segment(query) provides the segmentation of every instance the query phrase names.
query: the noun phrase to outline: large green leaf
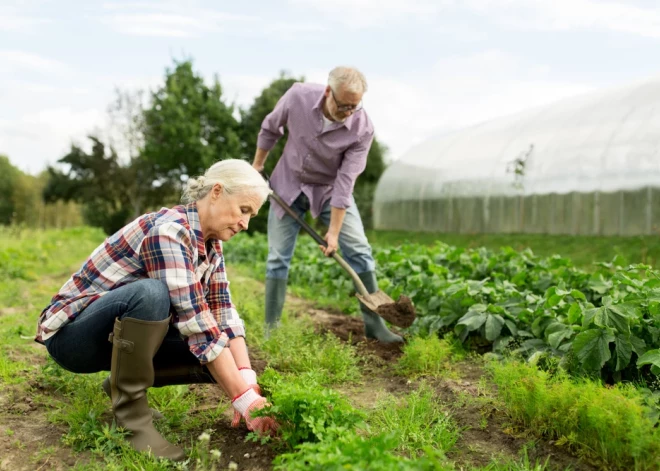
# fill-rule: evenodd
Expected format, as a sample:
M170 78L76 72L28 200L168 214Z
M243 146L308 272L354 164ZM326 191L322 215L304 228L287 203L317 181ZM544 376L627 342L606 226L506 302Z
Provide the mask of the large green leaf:
M632 354L633 346L628 336L617 333L615 341L616 361L616 371L620 371L627 367L630 361Z
M557 349L563 340L569 338L574 334L573 329L569 326L560 322L554 322L546 328L545 334L547 337L548 342L553 348Z
M655 350L650 350L643 355L637 360L637 364L638 368L645 365L650 364L660 369L660 349L653 349Z
M588 328L592 323L599 327L612 327L622 333L630 334L630 319L635 313L626 308L612 304L611 297L604 297L602 307L588 309L584 311L583 327Z
M576 353L578 358L582 365L587 370L599 370L611 357L609 347L609 343L615 340L614 335L603 329L590 329L577 335L573 343L573 348Z
M501 332L502 328L504 324L504 319L500 315L496 314L489 314L486 322L485 329L485 333L486 339L492 342L498 338Z
M473 331L479 329L486 321L488 314L482 312L470 311L464 315L457 323L459 325L465 326L468 331Z
M644 340L637 337L631 334L630 338L631 344L634 352L640 357L646 353L646 343Z

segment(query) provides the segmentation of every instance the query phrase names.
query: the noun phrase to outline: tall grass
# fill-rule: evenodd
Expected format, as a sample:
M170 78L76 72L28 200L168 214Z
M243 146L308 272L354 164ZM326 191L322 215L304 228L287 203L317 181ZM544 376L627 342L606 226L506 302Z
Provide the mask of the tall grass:
M493 362L488 367L498 388L498 393L511 417L526 428L552 438L558 443L570 446L587 455L598 458L612 467L623 470L656 470L660 453L660 431L646 415L648 411L644 405L642 394L631 385L619 385L612 387L604 387L600 383L589 380L573 380L560 373L553 377L531 365L512 362L508 363Z

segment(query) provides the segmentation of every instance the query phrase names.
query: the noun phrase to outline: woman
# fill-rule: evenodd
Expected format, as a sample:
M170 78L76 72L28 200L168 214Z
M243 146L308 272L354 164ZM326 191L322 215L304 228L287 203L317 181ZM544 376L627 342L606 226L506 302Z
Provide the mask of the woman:
M195 383L218 383L232 399L235 411L234 426L244 417L248 428L263 434L276 431L277 425L271 418L251 418L251 412L265 405L247 354L244 325L231 301L221 244L248 227L249 219L255 216L270 192L268 185L251 165L242 160L224 160L211 166L202 177L189 179L180 205L141 216L111 236L95 250L81 268L63 286L40 316L36 340L44 344L54 360L64 368L75 373L90 373L110 370L110 377L102 384L111 401L117 424L130 431L130 443L138 450L150 450L154 455L178 460L185 456L182 449L166 441L154 428L146 394L148 387Z

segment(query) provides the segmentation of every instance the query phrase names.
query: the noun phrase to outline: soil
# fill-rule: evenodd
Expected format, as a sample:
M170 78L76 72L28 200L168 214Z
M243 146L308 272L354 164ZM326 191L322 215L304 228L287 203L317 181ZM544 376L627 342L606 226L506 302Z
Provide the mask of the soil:
M60 442L61 438L66 432L66 427L53 425L47 419L48 409L36 400L29 390L25 391L24 386L10 386L0 391L0 470L6 471L64 470L72 468L77 464L87 462L91 459L89 453L76 454L69 448L61 446Z
M396 326L404 328L410 327L413 323L416 317L416 313L413 305L411 301L407 296L401 295L396 303L383 304L377 308L377 313L387 321Z
M449 458L460 467L485 466L492 462L493 457L519 459L519 453L525 446L531 463L548 461L548 470L596 471L596 467L586 463L566 449L555 445L551 441L535 439L532 435L517 429L503 411L499 410L493 397L496 392L495 385L489 384L487 393L477 386L485 373L480 366L470 362L463 362L455 366L459 372L460 380L446 378L436 379L431 382L439 398L449 409L450 413L462 431L460 438ZM373 408L385 393L401 396L410 393L418 387L418 383L399 376L393 371L393 365L403 352L400 344L385 344L365 338L363 333L364 325L360 318L338 314L334 314L308 307L307 311L313 318L320 332L329 331L342 340L355 345L363 358L363 366L368 370L368 389L361 387L338 388L351 398L357 408ZM296 300L304 307L306 301Z

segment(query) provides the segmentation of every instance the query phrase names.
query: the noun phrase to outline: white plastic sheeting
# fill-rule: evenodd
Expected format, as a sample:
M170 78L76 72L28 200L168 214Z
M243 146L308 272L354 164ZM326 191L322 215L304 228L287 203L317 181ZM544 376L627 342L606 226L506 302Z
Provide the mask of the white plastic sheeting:
M430 139L414 147L385 171L376 189L374 201L374 221L377 228L411 227L410 211L436 210L423 202L480 198L478 214L471 216L484 220L471 225L470 231L538 232L543 230L521 215L513 227L499 228L489 220L492 199L502 197L529 200L534 195L566 195L574 193L635 193L646 187L660 188L660 77L613 90L589 94L491 121L450 134ZM559 232L603 234L609 209L597 198L590 209L580 209L584 214L570 217L592 218L594 222L588 230L573 229L562 223ZM646 233L655 231L651 203L655 195L641 192L648 196L627 208L623 197L619 198L617 211L643 211L647 220L637 232ZM424 223L425 216L410 228L426 230L466 231L452 222L437 223L443 216L435 214L431 226ZM517 175L512 171L517 159L522 173ZM630 233L632 229L623 228L605 232ZM418 206L395 204L403 202L419 202ZM402 211L398 218L406 224L397 223L397 211ZM555 218L563 215L548 215Z

